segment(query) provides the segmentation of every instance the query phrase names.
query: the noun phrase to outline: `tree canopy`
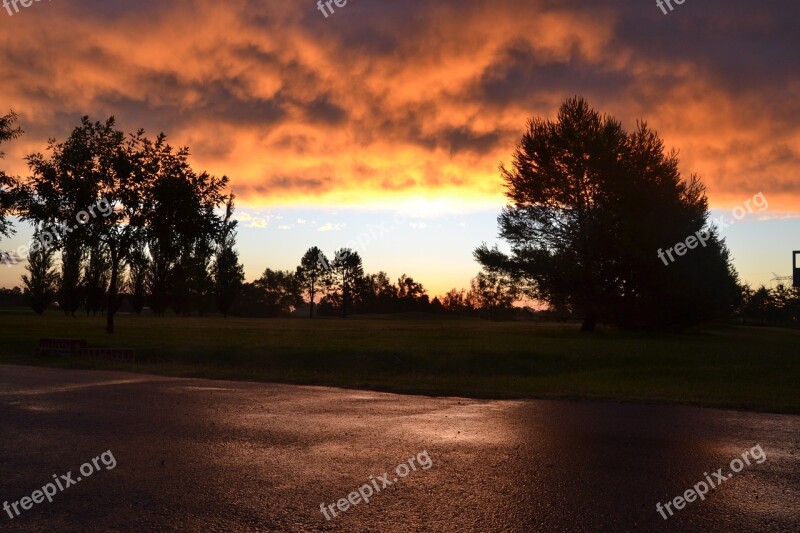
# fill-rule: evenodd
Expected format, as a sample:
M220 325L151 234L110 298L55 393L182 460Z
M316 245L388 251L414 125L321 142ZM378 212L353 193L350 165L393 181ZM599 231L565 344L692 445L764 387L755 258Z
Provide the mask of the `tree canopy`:
M527 296L555 305L565 305L584 316L583 330L592 330L599 319L627 326L682 327L715 317L731 308L738 292L737 277L730 263L727 248L714 229L705 229L709 215L705 190L697 175L682 179L675 150L667 154L662 139L643 122L639 122L633 132L626 132L619 121L592 110L583 98L569 98L560 108L557 119L532 118L515 152L511 167L500 166L509 202L499 217L500 236L511 245L510 255L483 245L474 252L477 260L489 271L509 275ZM658 251L701 231L707 231L708 241L673 264L665 265L658 257Z
M149 294L152 309L159 315L170 304L177 313L186 313L190 306L203 310L207 301L213 297L212 263L215 259L224 261L224 269L217 268L217 289L227 292L218 302L228 310L241 272L236 254L232 250L235 223L229 219L233 210L232 195L226 194L228 179L194 171L188 161L189 148L172 149L163 133L152 142L141 130L127 136L117 128L113 117L103 122L93 122L84 116L79 125L64 142L49 141L48 154L32 153L27 158L31 174L16 189L16 205L23 219L42 227L61 254L59 305L67 312L74 312L83 299L88 311L105 308L107 312L107 331L113 334L115 313L121 303L119 296L125 270L129 266L129 283L139 295L138 310L142 307L145 291ZM225 206L225 215L218 213Z
M11 224L7 218L14 206L14 187L16 183L13 177L9 176L0 168L0 237L9 237L13 231ZM14 127L18 117L13 111L5 115L0 117L0 146L6 142L21 136L23 132L19 127ZM0 159L4 158L4 153L0 150Z

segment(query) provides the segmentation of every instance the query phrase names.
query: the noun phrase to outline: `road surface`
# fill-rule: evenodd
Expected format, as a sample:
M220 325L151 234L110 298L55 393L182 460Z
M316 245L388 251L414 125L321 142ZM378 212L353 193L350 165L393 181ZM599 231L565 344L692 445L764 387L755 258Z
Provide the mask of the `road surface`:
M135 374L0 366L0 503L9 502L9 511L0 510L0 530L18 531L519 532L548 531L800 531L800 417L684 407L560 401L492 401L400 395L316 387L169 378ZM692 502L673 501L702 480L720 484ZM56 480L63 486L48 501L40 490ZM748 464L733 462L748 450ZM724 483L712 475L720 468Z

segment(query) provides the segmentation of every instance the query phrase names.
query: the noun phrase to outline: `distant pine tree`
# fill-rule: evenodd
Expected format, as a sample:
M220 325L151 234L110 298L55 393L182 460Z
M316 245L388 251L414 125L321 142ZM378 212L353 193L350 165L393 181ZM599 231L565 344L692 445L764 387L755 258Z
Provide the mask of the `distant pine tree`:
M28 263L25 268L29 275L23 275L22 279L26 301L37 314L41 315L54 302L58 283L58 275L54 269L54 250L48 246L42 245L41 233L37 228L28 255Z
M217 253L211 268L211 275L215 300L218 309L226 318L236 299L241 293L244 280L244 270L239 261L238 254L234 247L236 234L235 230L236 222L232 217L234 210L234 195L230 194L226 206L226 213L222 223L222 228L218 235Z

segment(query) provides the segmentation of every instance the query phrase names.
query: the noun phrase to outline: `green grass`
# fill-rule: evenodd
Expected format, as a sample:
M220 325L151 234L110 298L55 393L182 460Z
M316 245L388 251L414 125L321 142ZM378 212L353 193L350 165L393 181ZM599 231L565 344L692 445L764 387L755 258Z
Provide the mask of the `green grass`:
M678 335L634 333L606 330L582 335L574 325L503 323L413 315L401 317L369 317L344 320L193 318L118 315L116 335L104 334L104 318L70 318L51 312L42 317L20 310L0 310L0 363L125 370L158 374L337 386L408 392L499 398L544 397L682 403L781 412L800 413L800 332L763 328L725 327ZM133 348L137 354L137 363L35 357L33 353L40 337L77 337L87 339L91 346Z

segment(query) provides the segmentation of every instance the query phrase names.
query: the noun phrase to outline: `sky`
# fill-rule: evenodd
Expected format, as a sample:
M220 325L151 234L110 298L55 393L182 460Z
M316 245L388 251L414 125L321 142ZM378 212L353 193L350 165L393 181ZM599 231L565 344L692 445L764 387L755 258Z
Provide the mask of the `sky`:
M583 0L352 0L324 15L314 0L138 0L57 0L0 10L0 112L17 111L26 136L3 146L2 169L11 174L26 176L25 154L45 151L48 138L64 139L85 114L98 121L114 115L121 130L166 133L172 145L190 147L194 168L229 177L238 200L239 248L249 281L268 268L294 269L306 248L317 245L329 255L348 244L362 254L367 272L387 271L394 279L406 272L434 295L467 285L480 268L471 253L480 243L499 244L496 218L505 202L498 166L509 161L530 117L552 118L565 98L580 94L597 110L617 117L628 130L643 119L679 154L683 176L697 173L706 185L713 216L732 220L732 210L761 193L770 207L750 213L723 232L743 282L770 284L773 274L790 275L792 250L800 250L800 74L800 3L782 1L688 0L665 14L654 0L587 2ZM0 267L0 286L18 285L23 266ZM0 249L13 249L30 239L29 228L17 223L18 235L0 244Z

